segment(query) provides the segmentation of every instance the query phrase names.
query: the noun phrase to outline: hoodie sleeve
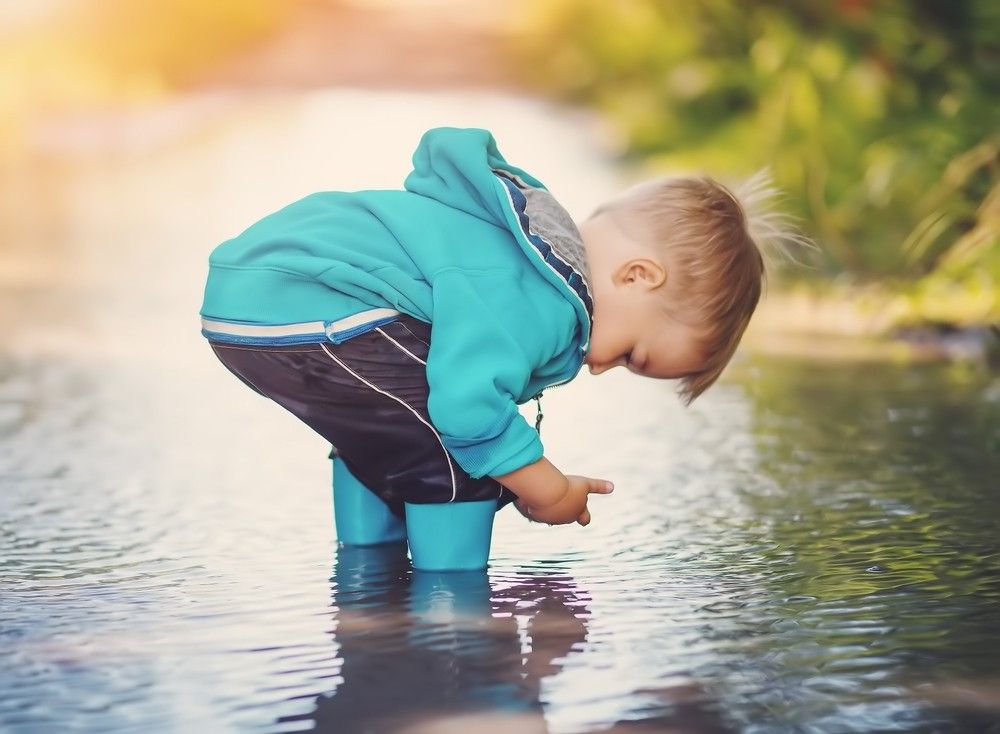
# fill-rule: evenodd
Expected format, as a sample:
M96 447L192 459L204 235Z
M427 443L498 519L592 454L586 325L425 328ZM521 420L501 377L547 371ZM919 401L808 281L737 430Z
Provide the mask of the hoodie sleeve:
M538 434L519 413L516 400L525 390L532 372L534 360L528 355L526 339L514 337L480 294L496 288L511 289L510 276L504 273L472 274L448 269L434 276L432 333L426 368L429 387L428 412L446 447L463 469L474 478L504 474L536 461L544 452Z

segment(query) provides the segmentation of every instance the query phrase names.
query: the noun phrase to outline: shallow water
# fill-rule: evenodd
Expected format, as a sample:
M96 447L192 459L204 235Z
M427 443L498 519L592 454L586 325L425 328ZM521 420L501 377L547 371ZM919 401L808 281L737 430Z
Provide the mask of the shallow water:
M46 193L47 208L7 213L0 329L0 731L506 731L863 732L1000 731L1000 459L1000 381L980 366L741 357L719 384L685 412L668 385L614 372L546 392L542 433L549 457L566 471L615 479L616 494L593 499L590 527L531 527L510 508L498 516L488 574L414 573L400 549L337 549L332 532L327 446L286 414L236 383L200 341L196 316L204 257L211 245L270 201L290 199L322 178L301 148L276 155L278 146L325 139L333 113L374 120L382 106L407 105L410 131L436 123L478 124L517 111L505 137L554 174L540 177L582 213L613 181L599 160L580 161L585 191L552 151L586 148L585 139L547 107L499 98L437 98L424 110L413 99L342 92L303 97L276 114L272 103L223 110L182 144L154 142L129 154L34 168L29 184ZM380 181L405 170L410 133L397 131L369 175ZM273 157L292 163L252 186L247 174ZM340 162L359 141L336 137L320 154ZM335 175L348 181L353 164L344 163Z

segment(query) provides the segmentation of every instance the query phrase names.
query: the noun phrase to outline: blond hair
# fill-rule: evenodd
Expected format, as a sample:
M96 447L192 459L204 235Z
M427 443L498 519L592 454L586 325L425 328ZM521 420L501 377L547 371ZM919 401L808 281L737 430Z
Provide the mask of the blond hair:
M762 295L772 250L793 259L787 246L796 244L815 249L810 240L790 227L788 215L769 209L768 205L779 193L763 170L732 190L709 176L665 177L641 182L597 208L591 216L607 211L625 228L641 232L641 239L650 242L671 266L671 291L674 297L664 308L672 318L698 326L703 333L701 346L707 356L703 370L681 378L677 394L687 406L715 382L733 356Z

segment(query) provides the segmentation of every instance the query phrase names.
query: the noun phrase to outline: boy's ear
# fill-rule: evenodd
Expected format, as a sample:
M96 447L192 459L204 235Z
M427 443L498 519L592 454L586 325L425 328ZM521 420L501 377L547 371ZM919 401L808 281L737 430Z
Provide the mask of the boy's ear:
M615 281L621 284L638 284L650 289L655 289L662 285L667 279L667 270L661 263L649 258L633 258L621 264L615 274Z

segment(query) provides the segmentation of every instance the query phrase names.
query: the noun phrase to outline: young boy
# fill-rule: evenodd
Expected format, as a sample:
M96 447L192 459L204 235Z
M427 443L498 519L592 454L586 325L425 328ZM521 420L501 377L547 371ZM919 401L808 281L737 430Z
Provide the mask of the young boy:
M588 495L612 492L610 481L564 474L544 457L539 433L522 418L516 407L575 377L585 362L593 375L620 365L641 376L680 380L682 398L688 404L714 382L734 352L760 296L764 265L741 204L727 189L708 178L654 180L638 185L597 209L579 228L538 179L504 160L489 130L442 127L423 133L402 190L318 191L271 214L213 250L201 313L203 332L221 362L248 386L281 405L330 441L351 472L402 518L404 503L459 502L498 498L498 508L512 501L528 518L551 524L589 523Z

